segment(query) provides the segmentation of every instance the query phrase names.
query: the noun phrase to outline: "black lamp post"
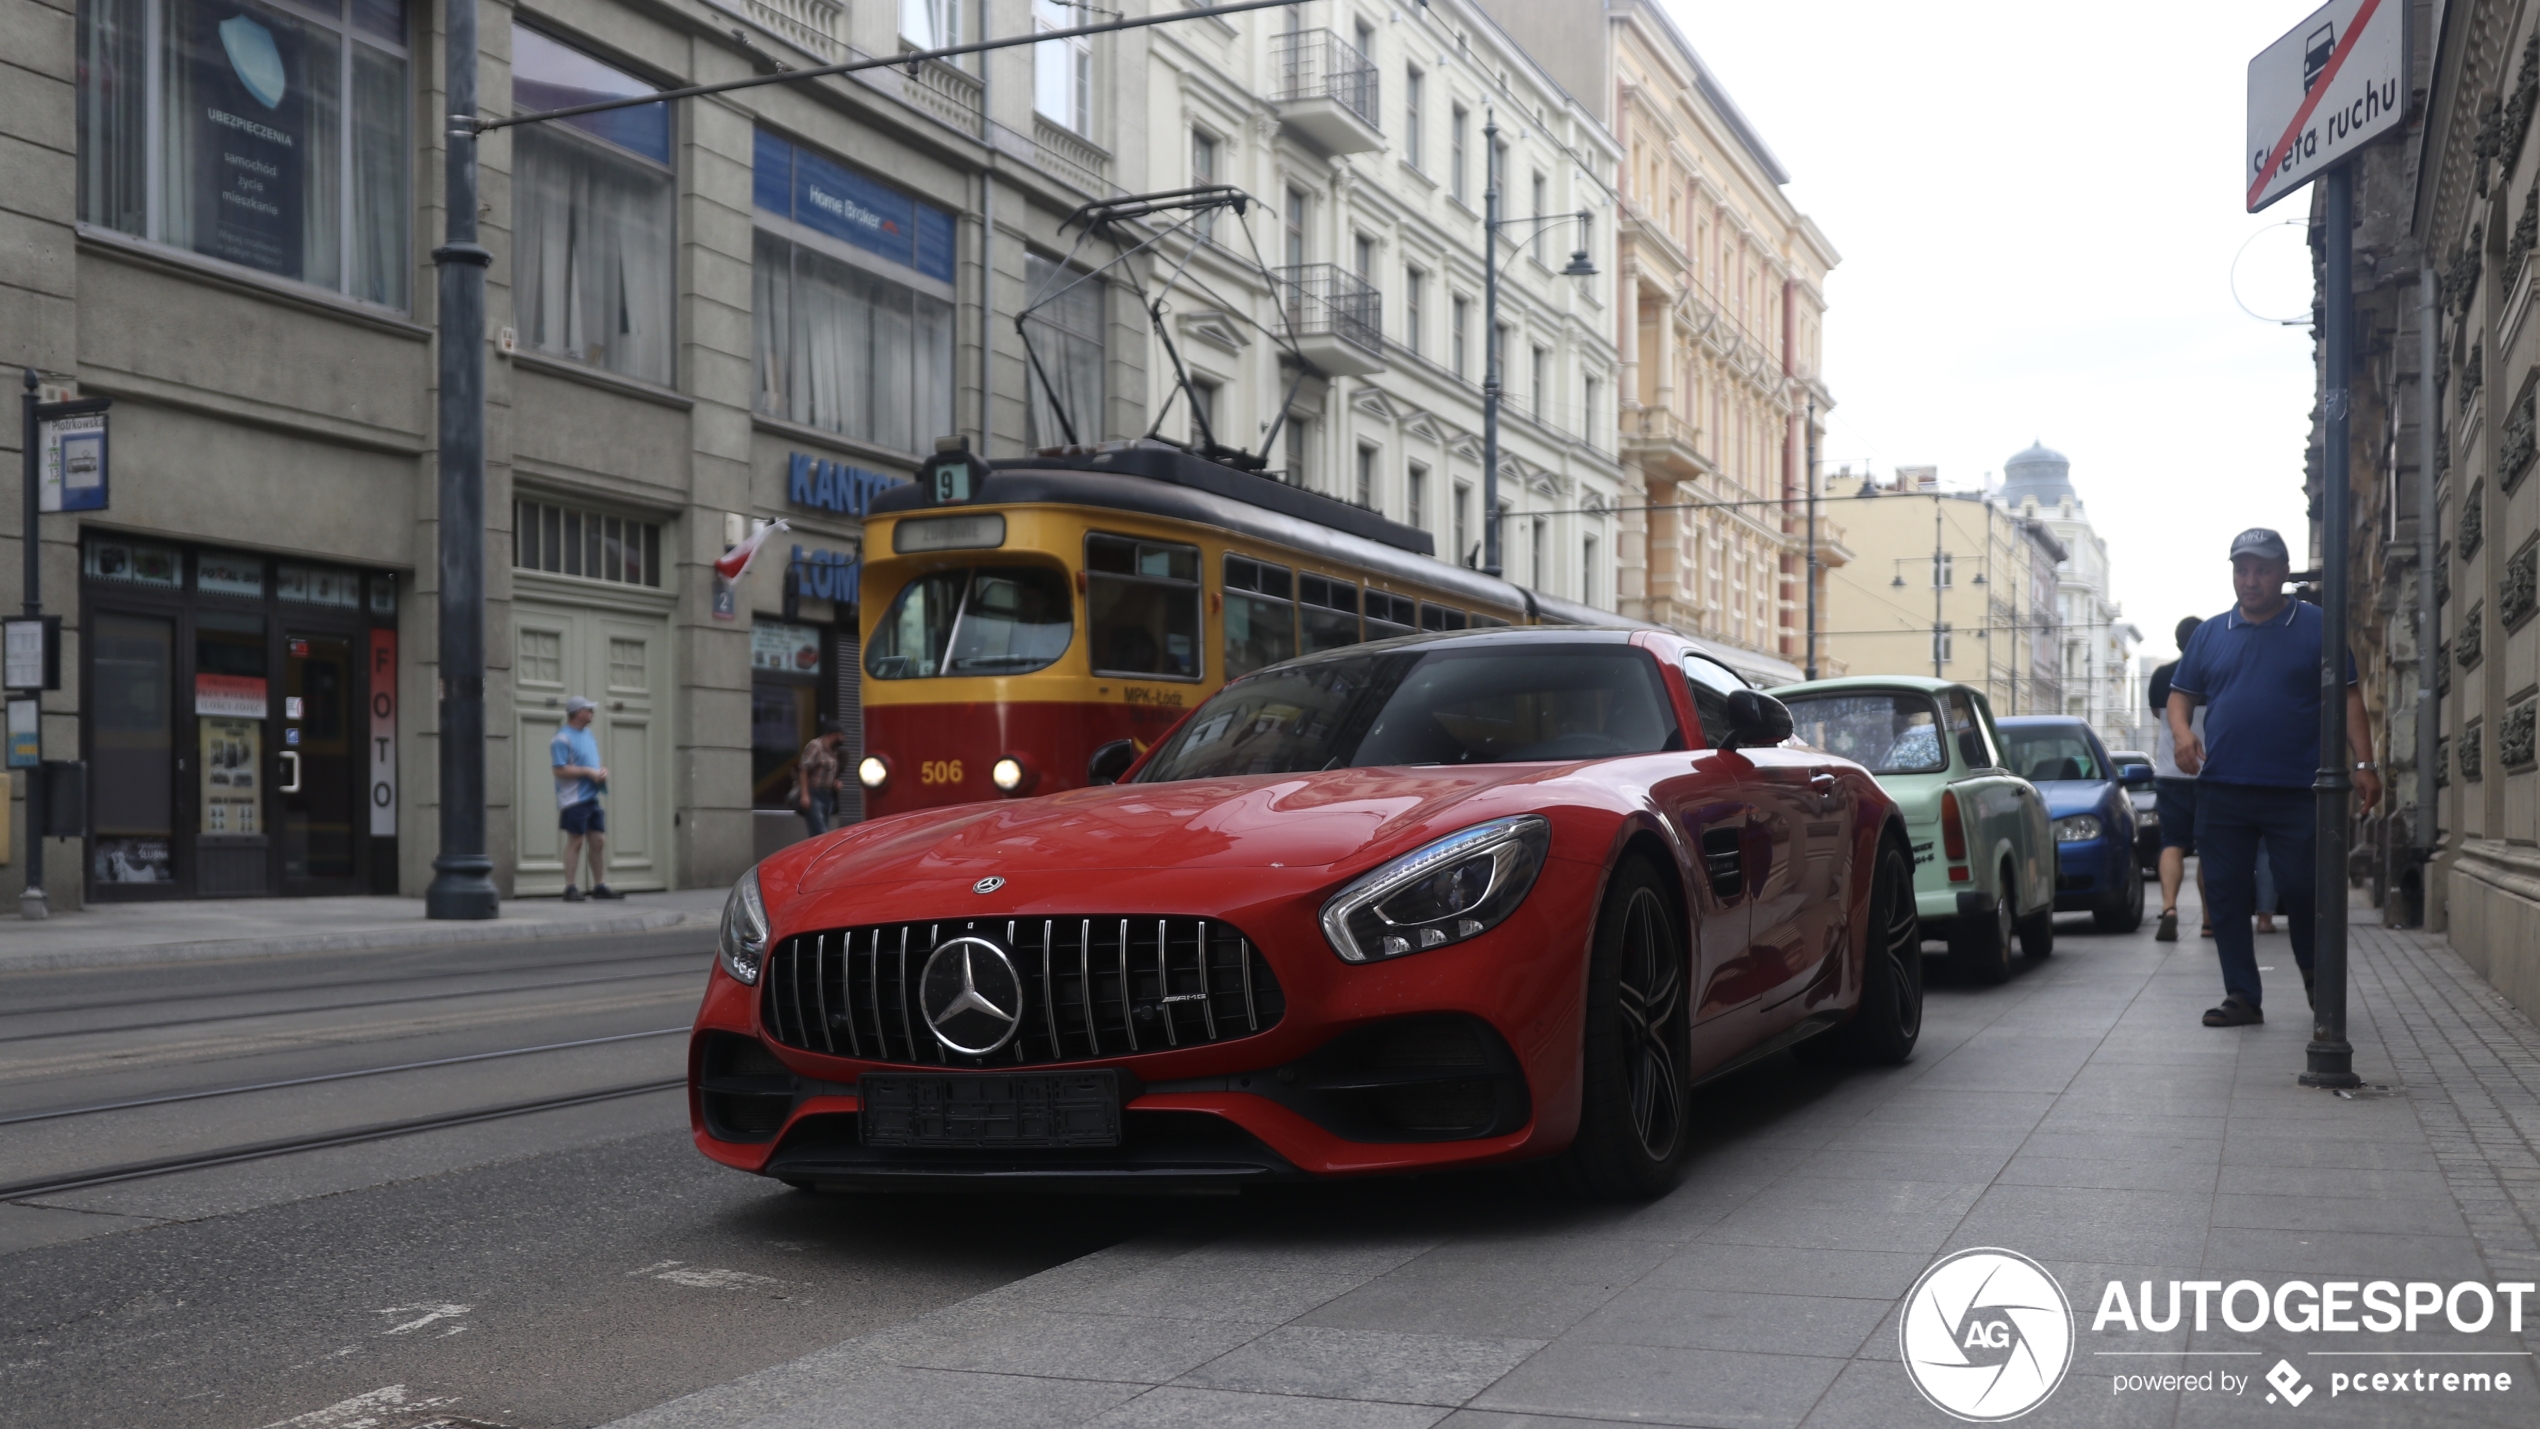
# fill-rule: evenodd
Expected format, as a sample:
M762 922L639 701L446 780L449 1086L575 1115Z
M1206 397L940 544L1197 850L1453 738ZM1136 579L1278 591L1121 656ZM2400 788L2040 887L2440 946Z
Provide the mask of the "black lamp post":
M1497 578L1503 574L1501 534L1498 494L1499 418L1502 395L1501 358L1498 321L1499 263L1496 252L1497 236L1502 225L1521 224L1536 226L1574 218L1580 223L1580 244L1559 276L1585 278L1598 273L1586 247L1591 216L1587 210L1519 219L1501 217L1500 166L1495 113L1486 109L1485 140L1486 187L1485 344L1483 475L1484 529L1483 572Z

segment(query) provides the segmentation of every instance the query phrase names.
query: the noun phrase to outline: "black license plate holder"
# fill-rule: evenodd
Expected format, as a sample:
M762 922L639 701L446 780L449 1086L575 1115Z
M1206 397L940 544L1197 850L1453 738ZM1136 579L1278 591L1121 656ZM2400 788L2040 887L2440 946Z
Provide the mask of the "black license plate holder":
M1121 1100L1118 1074L1109 1068L1069 1072L989 1072L946 1074L869 1073L859 1078L859 1124L862 1143L872 1146L954 1149L1107 1148L1121 1144Z

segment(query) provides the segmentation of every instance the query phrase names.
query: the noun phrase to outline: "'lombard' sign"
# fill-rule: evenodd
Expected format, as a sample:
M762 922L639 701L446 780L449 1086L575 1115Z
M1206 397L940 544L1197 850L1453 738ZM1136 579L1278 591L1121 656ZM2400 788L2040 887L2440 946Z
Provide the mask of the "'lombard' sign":
M2367 143L2404 124L2409 94L2408 7L2404 0L2331 0L2254 58L2248 66L2248 129L2243 161L2248 211L2255 212L2300 188Z

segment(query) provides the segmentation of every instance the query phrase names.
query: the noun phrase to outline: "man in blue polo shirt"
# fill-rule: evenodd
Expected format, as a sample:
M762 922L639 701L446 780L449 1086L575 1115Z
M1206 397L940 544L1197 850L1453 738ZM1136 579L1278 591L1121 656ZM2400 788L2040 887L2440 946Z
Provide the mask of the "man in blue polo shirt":
M2237 607L2197 628L2170 680L2166 713L2179 767L2197 780L2195 839L2227 996L2203 1016L2206 1026L2238 1026L2264 1021L2251 919L2256 907L2256 860L2263 843L2280 893L2290 906L2292 948L2308 993L2313 978L2315 850L2322 611L2284 595L2290 554L2277 532L2257 527L2236 536L2230 548ZM2369 809L2381 793L2368 721L2350 652L2345 659L2346 726L2362 808ZM2206 705L2202 738L2190 728L2190 714L2200 700Z

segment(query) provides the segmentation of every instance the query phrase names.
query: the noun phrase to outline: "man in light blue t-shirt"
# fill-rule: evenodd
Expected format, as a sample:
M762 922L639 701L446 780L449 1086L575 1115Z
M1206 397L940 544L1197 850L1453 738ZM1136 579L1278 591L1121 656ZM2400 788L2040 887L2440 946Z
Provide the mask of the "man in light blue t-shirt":
M564 865L566 901L580 901L586 896L576 883L577 868L587 847L591 898L611 900L623 897L605 883L605 819L599 796L609 780L594 736L589 732L597 711L595 702L577 694L566 699L566 718L551 740L550 748L561 827L565 836Z

